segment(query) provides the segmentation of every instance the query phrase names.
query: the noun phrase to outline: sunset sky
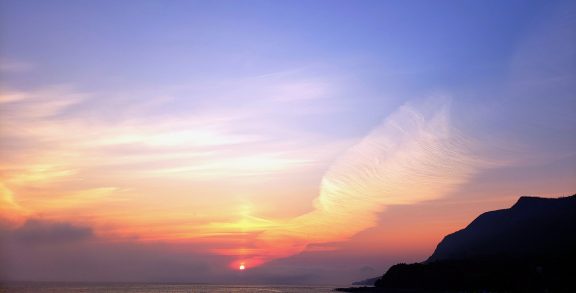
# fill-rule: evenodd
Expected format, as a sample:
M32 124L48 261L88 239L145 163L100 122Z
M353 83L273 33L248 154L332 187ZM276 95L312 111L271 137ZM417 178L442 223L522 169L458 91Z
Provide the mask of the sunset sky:
M0 0L0 280L83 281L173 281L230 283L342 284L382 274L392 263L426 260L443 236L462 228L484 211L510 207L520 195L560 196L576 194L576 2L567 1L148 1Z

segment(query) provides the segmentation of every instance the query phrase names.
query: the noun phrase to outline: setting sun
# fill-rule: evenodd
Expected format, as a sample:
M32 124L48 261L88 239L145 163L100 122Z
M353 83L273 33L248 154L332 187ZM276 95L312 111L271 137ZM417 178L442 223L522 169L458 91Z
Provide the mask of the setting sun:
M240 269L241 271L246 269L245 265L243 264L242 263L239 267L239 271Z

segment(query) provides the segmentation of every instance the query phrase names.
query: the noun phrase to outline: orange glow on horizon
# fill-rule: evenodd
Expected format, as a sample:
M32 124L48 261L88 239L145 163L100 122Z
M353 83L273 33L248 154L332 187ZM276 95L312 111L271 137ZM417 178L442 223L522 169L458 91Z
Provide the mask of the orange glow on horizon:
M203 117L179 120L134 119L111 125L105 121L89 123L75 116L68 119L46 119L41 117L56 117L70 101L59 98L71 96L75 103L82 103L84 98L65 92L27 96L26 103L6 105L14 116L9 122L19 127L3 127L3 135L16 141L32 139L45 143L38 147L24 148L25 154L12 149L11 159L0 165L0 220L19 227L29 219L40 218L44 220L89 226L97 236L110 242L134 239L139 242L196 245L205 253L226 257L229 270L252 269L272 260L292 256L302 252L326 253L339 248L330 244L348 241L369 228L382 227L385 232L371 241L364 241L356 251L378 251L381 247L379 240L385 240L387 249L400 251L431 249L441 236L458 228L454 221L423 229L426 218L414 223L404 215L397 216L394 221L378 219L382 212L395 205L412 205L446 197L472 179L481 170L500 166L476 154L477 144L452 126L448 102L441 100L418 105L406 104L388 117L383 123L354 144L348 139L317 145L271 143L256 135L245 133L228 121ZM59 106L38 116L29 115L48 101L59 101ZM0 95L0 101L13 99Z
M452 134L447 102L441 101L420 106L407 104L400 108L380 125L337 158L331 158L330 166L321 179L308 184L320 185L312 208L282 219L274 214L276 205L289 201L279 196L266 203L279 187L274 178L284 174L292 176L315 161L317 151L294 152L291 147L273 150L271 145L259 152L238 145L253 143L254 136L236 134L230 127L201 127L203 121L145 123L127 122L111 128L106 125L90 125L89 132L95 136L89 145L84 140L86 129L81 123L54 121L48 131L45 124L33 123L23 118L29 127L38 131L39 139L47 136L71 143L54 145L49 152L42 148L34 159L24 158L6 180L8 194L14 194L15 203L61 221L89 214L91 218L82 217L103 235L112 231L125 236L136 235L140 241L185 242L202 244L207 251L232 258L229 269L237 270L249 263L251 268L275 259L292 256L305 250L311 244L345 241L361 231L377 225L377 215L390 205L415 203L441 197L468 179L482 164L468 155L469 147L459 135ZM86 161L85 153L98 154L98 160ZM301 204L308 206L314 197L302 199ZM103 169L109 170L105 178L100 174ZM156 194L170 194L169 200ZM135 152L134 148L147 150L143 153ZM178 156L166 158L165 153ZM421 186L413 186L416 179ZM215 147L210 152L206 146Z

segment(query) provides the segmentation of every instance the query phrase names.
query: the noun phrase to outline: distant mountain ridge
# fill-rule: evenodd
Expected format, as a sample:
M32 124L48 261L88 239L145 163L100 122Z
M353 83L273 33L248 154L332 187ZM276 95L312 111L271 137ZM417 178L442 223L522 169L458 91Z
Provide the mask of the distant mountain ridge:
M554 198L546 198L527 196L521 197L511 208L487 212L479 216L465 228L447 236L440 242L432 255L422 263L393 265L375 284L376 288L352 288L339 290L350 292L472 292L576 292L576 195L566 197Z
M353 282L352 285L360 285L369 286L373 286L380 277L372 277L374 278L370 278L359 281Z
M561 257L571 249L576 251L576 195L558 198L545 198L522 196L511 208L487 212L479 216L465 228L447 236L439 243L435 251L425 262L428 263L441 260L461 260L479 258L500 257L504 254L510 258Z

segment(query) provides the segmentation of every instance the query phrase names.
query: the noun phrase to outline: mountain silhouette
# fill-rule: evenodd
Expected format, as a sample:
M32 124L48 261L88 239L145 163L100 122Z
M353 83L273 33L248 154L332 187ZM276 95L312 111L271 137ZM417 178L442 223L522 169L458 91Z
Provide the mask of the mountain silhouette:
M465 228L447 236L440 242L432 255L425 261L421 263L394 265L380 278L376 281L374 288L352 288L340 290L351 292L539 292L576 292L576 194L568 197L555 198L521 197L511 208L487 212L479 216Z
M576 249L576 195L556 199L533 197L522 197L509 209L490 211L479 216L465 228L447 236L439 243L435 251L428 259L426 263L443 260L460 260L499 257L522 259L528 258L532 259L558 257L565 257L565 253L573 253Z

